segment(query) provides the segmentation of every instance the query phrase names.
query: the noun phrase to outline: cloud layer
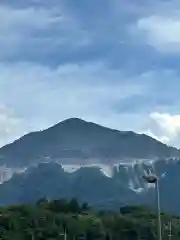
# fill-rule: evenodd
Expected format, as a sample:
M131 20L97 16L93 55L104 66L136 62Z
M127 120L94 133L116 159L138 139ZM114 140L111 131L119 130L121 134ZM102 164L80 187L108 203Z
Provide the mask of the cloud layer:
M66 118L73 117L79 117L121 130L131 130L139 132L144 132L168 144L180 147L179 141L180 123L179 111L180 103L179 95L180 83L179 78L180 74L179 69L180 38L178 29L180 28L180 7L177 1L168 2L162 1L151 1L151 4L143 2L139 3L132 1L101 0L97 1L78 0L75 5L73 0L59 1L33 0L29 1L15 0L6 1L2 0L0 4L0 133L0 145L5 144L28 132L48 127Z

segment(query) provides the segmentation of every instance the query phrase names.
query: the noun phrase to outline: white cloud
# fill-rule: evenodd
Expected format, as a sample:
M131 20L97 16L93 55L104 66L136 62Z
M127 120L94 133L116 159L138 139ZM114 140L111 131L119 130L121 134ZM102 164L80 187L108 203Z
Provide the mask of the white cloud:
M147 130L143 131L145 133L156 139L161 141L169 145L177 146L180 147L180 115L171 115L167 113L162 113L154 112L149 115L149 119L147 123Z
M149 45L150 45L159 51L168 52L180 52L180 13L178 13L176 17L174 16L160 16L156 15L139 19L137 22L136 29L140 34L141 37L145 38L145 39Z

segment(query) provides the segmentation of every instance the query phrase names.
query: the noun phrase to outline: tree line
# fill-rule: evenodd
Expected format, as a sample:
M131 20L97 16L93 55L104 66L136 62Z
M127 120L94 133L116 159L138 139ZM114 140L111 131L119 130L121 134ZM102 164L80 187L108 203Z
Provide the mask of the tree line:
M59 239L70 240L94 240L92 239L101 240L114 240L118 239L127 240L141 240L139 239L153 240L157 238L156 235L157 222L156 213L149 209L148 209L143 206L128 206L120 208L119 211L98 210L93 208L87 203L79 203L75 198L68 201L63 199L55 200L49 200L44 198L39 200L36 204L22 205L6 206L0 208L0 239L19 240L47 240ZM171 218L172 219L173 239L179 239L179 235L180 229L177 223L179 218L180 217L173 217L166 214L162 214L163 223L165 224ZM168 239L168 233L166 233L166 228L164 228L163 239Z

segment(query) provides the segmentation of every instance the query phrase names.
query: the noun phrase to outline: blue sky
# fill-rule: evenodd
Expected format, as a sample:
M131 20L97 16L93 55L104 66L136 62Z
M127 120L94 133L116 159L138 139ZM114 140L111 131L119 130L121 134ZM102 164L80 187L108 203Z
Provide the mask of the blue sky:
M69 117L78 117L120 130L131 130L141 133L146 133L168 144L180 147L180 66L180 2L163 0L142 1L108 0L26 0L1 0L0 5L0 133L0 145L5 144L28 132L45 128Z

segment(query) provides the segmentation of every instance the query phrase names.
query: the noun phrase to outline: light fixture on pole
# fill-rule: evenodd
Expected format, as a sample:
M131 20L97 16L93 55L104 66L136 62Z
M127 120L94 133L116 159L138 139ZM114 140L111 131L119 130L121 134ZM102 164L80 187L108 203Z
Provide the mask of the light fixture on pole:
M156 193L157 203L157 207L158 223L158 240L162 240L162 236L161 221L161 216L160 203L160 199L159 184L159 180L157 176L152 174L152 175L143 176L143 178L146 182L150 184L154 184L155 185Z

